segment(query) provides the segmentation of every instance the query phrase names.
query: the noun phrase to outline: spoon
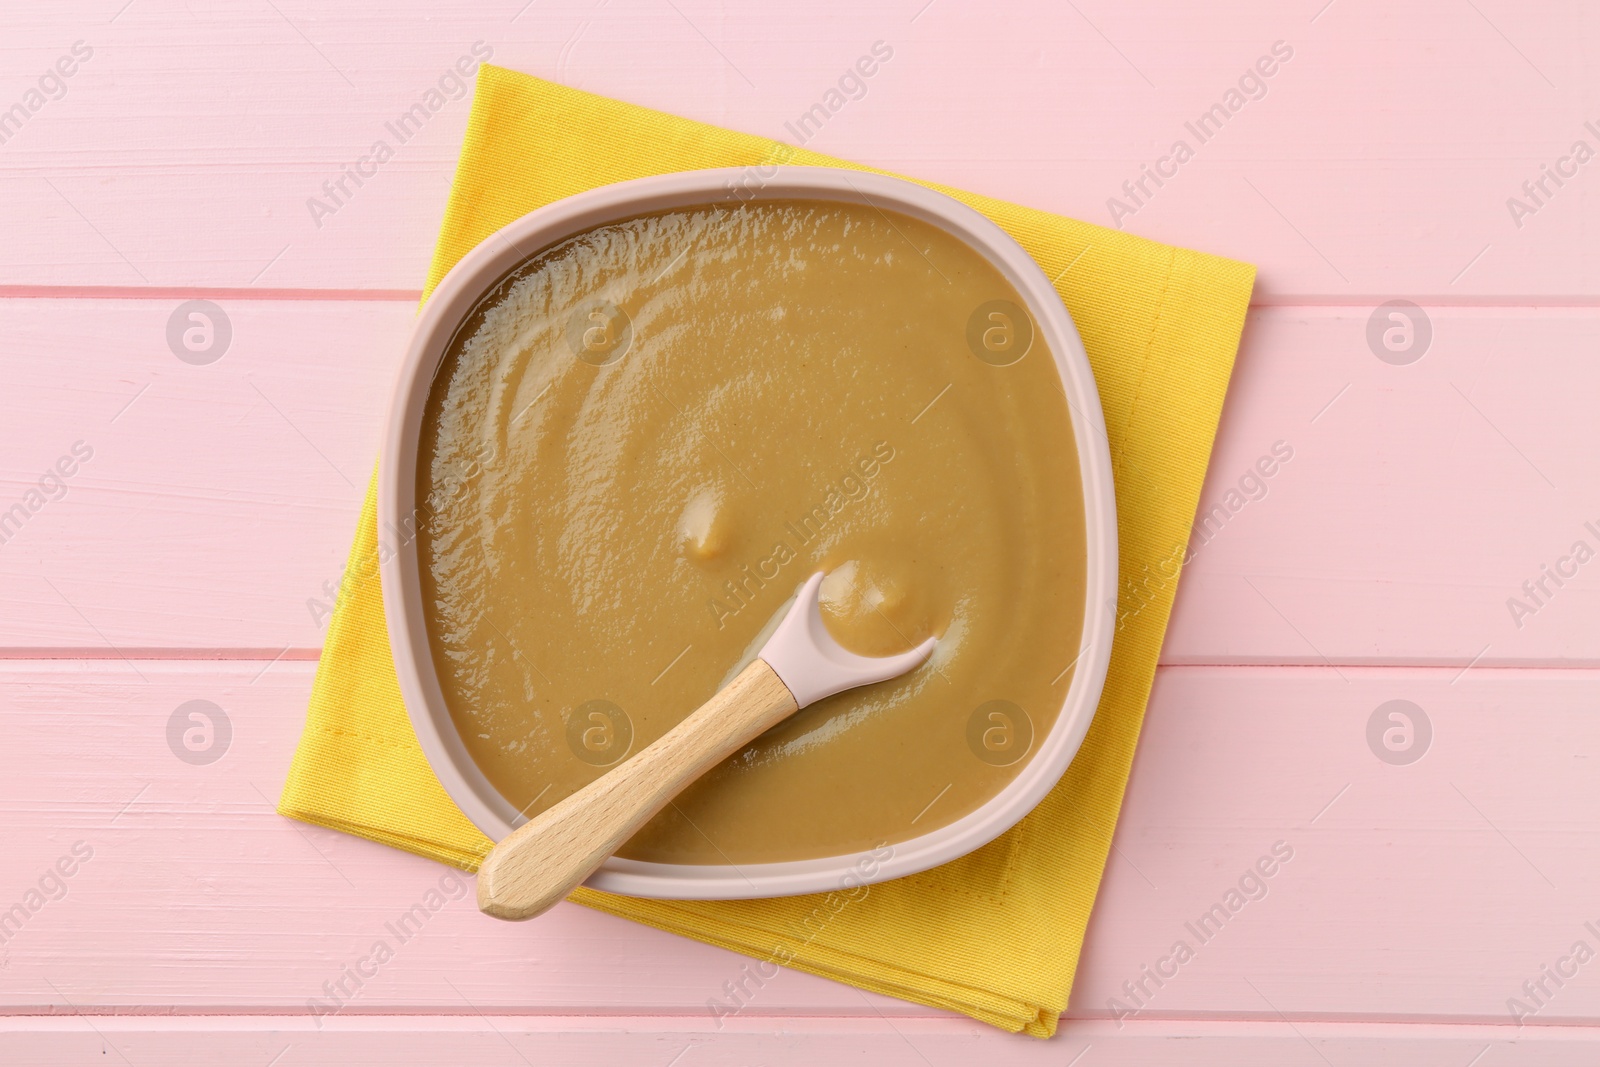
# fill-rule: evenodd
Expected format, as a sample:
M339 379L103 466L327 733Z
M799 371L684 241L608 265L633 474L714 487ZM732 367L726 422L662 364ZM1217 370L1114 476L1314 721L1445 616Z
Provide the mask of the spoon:
M937 642L932 636L911 651L885 657L861 657L840 646L824 628L817 603L823 572L811 575L757 658L699 708L648 747L515 830L491 850L478 869L478 905L484 913L506 920L524 920L542 914L563 899L688 785L769 728L816 701L851 688L898 677L925 661Z

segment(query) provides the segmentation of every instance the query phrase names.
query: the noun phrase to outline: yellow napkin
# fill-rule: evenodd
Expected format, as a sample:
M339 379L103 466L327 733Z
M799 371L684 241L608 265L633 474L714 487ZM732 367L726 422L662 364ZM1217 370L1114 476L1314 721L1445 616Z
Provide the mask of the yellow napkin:
M1099 385L1116 477L1121 575L1120 621L1104 695L1083 747L1056 789L1014 829L985 848L936 870L846 894L725 902L651 902L579 889L574 901L756 957L746 991L783 964L886 994L960 1012L1008 1030L1049 1037L1064 1009L1119 810L1253 281L1253 267L959 191L933 186L986 214L1018 240L1054 281L1083 338ZM381 542L375 519L375 490L370 486L313 688L308 718L279 806L280 813L473 869L490 843L455 807L431 773L404 711L389 650L377 573ZM484 66L428 283L428 292L460 257L495 230L543 204L605 184L669 171L778 163L862 168L855 164L570 89L489 65ZM708 1014L732 1013L740 1002L725 990L708 990Z

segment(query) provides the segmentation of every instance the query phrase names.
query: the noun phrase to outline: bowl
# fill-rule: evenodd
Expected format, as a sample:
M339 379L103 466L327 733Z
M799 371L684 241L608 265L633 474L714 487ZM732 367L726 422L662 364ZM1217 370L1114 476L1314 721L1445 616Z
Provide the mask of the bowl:
M597 889L644 898L723 899L788 895L846 889L920 872L964 855L998 837L1034 808L1056 784L1077 752L1099 702L1114 631L1117 558L1114 492L1102 411L1092 372L1073 321L1046 275L1018 244L985 216L949 197L902 179L844 169L771 165L673 173L605 186L554 202L508 224L465 255L437 285L414 326L393 397L378 478L379 529L396 532L393 551L379 563L386 619L400 690L419 743L447 794L479 829L497 842L525 820L478 769L457 733L434 669L422 601L417 539L404 534L417 525L416 468L420 427L435 372L464 319L489 289L534 254L581 231L638 215L695 206L781 199L863 202L903 213L947 231L986 257L1023 297L1038 332L1049 344L1071 412L1084 501L1086 560L1083 625L1074 676L1057 718L1022 771L987 803L964 817L912 839L863 853L798 861L739 865L687 865L609 858L586 884Z

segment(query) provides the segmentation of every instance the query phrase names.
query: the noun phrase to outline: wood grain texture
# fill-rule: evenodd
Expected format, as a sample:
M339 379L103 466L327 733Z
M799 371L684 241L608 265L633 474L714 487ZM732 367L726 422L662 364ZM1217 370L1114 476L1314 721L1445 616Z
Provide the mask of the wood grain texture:
M1592 671L1546 669L1162 667L1068 1014L1116 1022L1114 998L1135 1011L1120 1021L1322 1019L1514 1026L1506 1002L1600 920L1597 909L1600 784L1588 770L1600 756ZM741 957L564 903L532 924L491 923L473 909L470 879L414 856L275 816L272 805L297 738L314 665L141 661L57 661L6 664L0 671L0 702L7 719L7 775L0 779L0 840L7 860L1 914L81 839L95 854L0 950L0 1005L13 1012L84 1010L305 1013L383 939L395 957L346 996L340 1012L451 1012L464 996L484 1012L671 1014L711 1020L707 1005L740 970ZM918 1017L935 1013L786 969L748 1009L769 1016ZM231 722L231 743L217 762L196 766L176 756L167 734L174 713L194 699L212 701ZM1368 743L1369 720L1381 704L1411 700L1432 724L1422 758L1406 766L1382 762ZM1600 984L1587 966L1523 1026L1600 1024ZM1189 930L1281 841L1294 851L1241 909L1203 943ZM1185 938L1195 956L1139 1006L1125 992Z
M1517 6L1504 0L1123 6L825 0L802 8L654 0L220 4L111 0L15 8L0 17L0 110L18 101L80 39L95 54L0 147L0 515L81 440L95 452L0 550L0 711L0 1058L7 1062L478 1063L1153 1063L1592 1064L1600 1025L1600 988L1592 962L1558 986L1541 976L1598 926L1595 668L1600 666L1599 570L1523 593L1600 523L1593 351L1600 329L1594 161L1557 184L1544 176L1581 139L1600 147L1595 10L1575 0ZM472 912L469 882L417 858L273 816L387 401L450 180L469 102L451 97L402 145L385 128L481 40L499 64L679 114L778 138L877 39L895 56L809 143L824 151L1109 225L1112 200L1183 137L1196 154L1117 221L1127 230L1257 263L1260 277L1128 797L1062 1036L1041 1044L791 971L718 1030L704 1006L738 970L737 956L563 904L539 923L506 928ZM1145 976L1279 841L1294 851L1163 986ZM179 361L164 336L174 308L195 297L221 304L235 332L228 353L207 367ZM1423 304L1434 337L1423 359L1400 367L1376 358L1366 334L1377 305L1396 297ZM1295 54L1203 145L1186 129L1280 40ZM1393 699L1422 708L1432 730L1422 759L1397 764L1369 723ZM178 757L194 719L173 715L191 700L213 701L233 730L223 758L207 765ZM307 202L380 138L395 156L334 213L314 220ZM343 999L328 991L381 938L397 946L393 961ZM1280 440L1294 452L1258 490L1243 481ZM1543 177L1536 211L1514 216L1508 202ZM1543 980L1536 1012L1514 1018L1512 1003Z
M1600 548L1585 523L1600 524L1600 427L1585 408L1600 384L1591 352L1600 327L1600 309L1428 308L1434 341L1419 363L1395 367L1374 357L1364 337L1370 308L1269 308L1250 314L1163 659L1180 663L1584 665L1600 665L1600 565L1583 569L1533 614L1513 617L1506 603L1581 538ZM180 363L165 346L165 324L179 301L0 300L0 328L16 357L7 374L18 389L37 399L0 419L0 510L19 499L76 440L96 453L53 499L0 547L0 594L26 610L0 616L0 649L88 651L105 656L220 650L227 654L316 656L347 551L414 308L404 303L221 300L234 329L229 351L207 367ZM1281 444L1294 453L1270 478L1258 479L1255 465Z
M810 147L1103 224L1113 222L1107 202L1182 138L1196 155L1121 224L1129 231L1258 263L1261 295L1274 298L1447 295L1592 300L1600 295L1600 268L1577 252L1594 205L1589 168L1517 228L1504 202L1583 135L1600 80L1585 45L1595 16L1580 0L1542 4L1535 16L1501 0L1427 0L1398 7L1359 0L1286 6L1259 0L1135 10L1107 3L985 5L828 1L802 9L562 0L517 12L518 4L353 4L223 5L196 16L174 0L142 0L109 22L121 4L110 0L89 9L46 7L11 17L5 48L16 94L79 38L97 54L5 147L10 246L0 284L201 285L416 289L423 277L469 105L451 98L403 145L385 127L482 40L498 64L700 120L777 138L877 39L894 47L894 59L810 141ZM1217 103L1277 40L1295 55L1205 144L1184 127ZM314 221L305 202L381 138L396 155L333 216Z
M609 857L694 780L799 709L795 697L768 663L758 657L706 702L640 752L514 830L487 854L477 872L477 900L480 911L503 920L527 920L544 914L586 880Z
M1126 1067L1168 1063L1215 1067L1249 1064L1325 1067L1327 1063L1399 1067L1452 1067L1499 1059L1529 1067L1580 1067L1593 1062L1600 1041L1589 1031L1538 1027L1512 1036L1499 1027L1267 1021L1110 1024L1067 1022L1051 1043L996 1032L969 1021L950 1019L817 1019L759 1016L729 1020L720 1031L700 1022L666 1016L548 1016L466 1014L380 1017L344 1016L322 1020L322 1027L297 1018L247 1016L60 1016L26 1021L0 1018L0 1053L17 1062L99 1062L120 1057L132 1063L260 1063L280 1067L335 1063L344 1067L453 1067L465 1062L495 1066L688 1063L710 1067L849 1065L864 1067L964 1067L978 1061L993 1067L1056 1067L1072 1061Z

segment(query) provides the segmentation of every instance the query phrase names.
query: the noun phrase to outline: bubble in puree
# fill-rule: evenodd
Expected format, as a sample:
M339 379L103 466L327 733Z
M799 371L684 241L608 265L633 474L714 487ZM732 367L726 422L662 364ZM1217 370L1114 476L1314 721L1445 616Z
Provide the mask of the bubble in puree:
M1053 725L1072 679L1084 614L1084 506L1068 407L1051 354L1011 284L982 255L939 228L864 202L758 201L645 215L590 230L537 253L494 286L456 333L433 383L422 431L418 473L418 551L431 656L454 724L479 769L511 804L531 817L576 791L680 722L752 659L800 583L821 569L823 620L839 642L862 655L887 655L937 635L933 658L902 678L840 694L797 713L696 782L619 851L623 858L685 864L745 864L831 857L908 840L977 810L1019 773Z

